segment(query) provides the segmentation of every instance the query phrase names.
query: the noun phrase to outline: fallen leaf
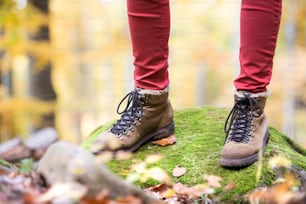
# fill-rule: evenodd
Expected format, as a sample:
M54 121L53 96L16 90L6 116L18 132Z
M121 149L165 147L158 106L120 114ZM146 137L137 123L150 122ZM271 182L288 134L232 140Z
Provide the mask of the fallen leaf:
M135 164L134 163L131 167L136 173L140 173L141 174L146 172L147 167L146 163L142 162L141 163Z
M152 186L143 190L145 192L149 194L158 199L162 200L164 197L164 195L163 194L168 191L169 187L167 184L157 184L159 185Z
M204 184L199 184L194 186L188 187L181 183L177 183L173 185L173 190L177 193L175 194L180 195L177 197L186 197L195 199L196 198L200 198L202 195L207 194L211 194L211 188Z
M187 169L183 167L177 166L173 169L172 174L174 177L180 177L184 175L186 173Z
M120 150L118 151L117 151L115 155L115 159L120 160L126 160L132 157L132 152Z
M183 184L179 182L177 184L176 182L173 186L174 191L178 194L184 194L182 195L187 194L188 194L188 189L189 191L188 187Z
M269 160L269 164L270 168L274 169L275 168L283 167L288 168L291 166L291 162L284 156L282 155L279 155L275 156L270 159Z
M68 198L70 198L73 200L78 200L83 197L86 193L88 189L87 187L81 184L74 182L66 182L64 183L57 183L52 186L47 192L39 196L38 197L36 201L39 203L40 202L49 202L56 198L60 197L64 195Z
M129 196L117 199L115 203L116 204L141 204L143 203L141 199L131 195L129 195Z
M188 193L189 197L194 198L199 198L203 195L207 194L209 189L210 190L212 189L210 189L204 184L199 184L194 186L193 186L189 188Z
M283 183L278 183L269 188L265 187L266 188L258 188L254 190L247 195L248 199L251 203L257 202L274 203L282 204L295 203L300 204L304 203L306 197L305 193L299 192L294 191L292 187L293 187L296 182L296 178L292 175L286 175L285 179Z
M225 192L226 191L230 191L236 187L236 184L234 182L232 182L228 184L224 187Z
M174 197L173 198L165 199L165 202L168 204L182 204L181 200L178 199L180 198Z
M145 178L151 178L157 181L164 183L170 183L170 179L167 173L162 169L158 167L154 167L149 169L145 172L144 177Z
M159 185L155 185L148 188L144 189L145 192L162 192L166 191L169 187L167 184L157 184Z
M152 143L156 145L162 146L166 146L174 144L176 141L176 137L173 133L173 135L171 135L168 137L158 140L153 141Z
M109 199L109 190L107 189L102 189L96 196L96 200L102 200Z
M170 198L175 196L175 191L174 190L169 188L170 189L168 189L162 194L163 196L163 198Z
M214 188L218 188L221 187L220 181L223 179L218 176L213 175L209 175L205 174L203 177L203 178L208 184L210 186Z
M100 193L97 193L99 194L94 197L96 198L85 197L81 199L80 204L108 204L110 203L109 196L109 191L107 189L103 189Z
M161 160L162 159L162 155L158 154L153 154L155 155L150 155L146 157L145 162L145 163L150 164L156 163L157 162Z
M83 198L80 200L80 204L109 204L109 200L108 199L102 200L97 200L94 198L89 198L85 197L87 198Z
M23 202L26 203L35 203L35 198L37 195L37 193L33 192L25 192L23 196L22 195L23 199Z

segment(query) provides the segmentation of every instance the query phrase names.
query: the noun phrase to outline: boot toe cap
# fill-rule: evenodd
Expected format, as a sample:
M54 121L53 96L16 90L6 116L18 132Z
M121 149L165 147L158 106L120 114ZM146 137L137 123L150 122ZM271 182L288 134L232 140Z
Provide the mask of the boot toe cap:
M237 159L244 158L255 154L259 151L257 149L252 146L248 144L242 143L232 142L226 143L222 150L221 155L222 153L222 158L231 159Z

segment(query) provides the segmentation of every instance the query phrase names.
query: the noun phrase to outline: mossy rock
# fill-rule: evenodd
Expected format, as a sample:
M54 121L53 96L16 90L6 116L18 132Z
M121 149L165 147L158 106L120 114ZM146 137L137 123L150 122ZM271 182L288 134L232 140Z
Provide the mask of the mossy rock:
M256 181L256 177L260 162L254 164L242 169L225 169L219 166L220 153L224 142L225 135L223 131L224 126L224 122L229 112L229 109L210 107L199 107L175 111L175 121L176 127L175 134L177 138L176 144L170 146L164 147L157 146L150 143L146 144L135 153L132 159L121 161L112 161L107 164L111 171L120 176L125 177L130 173L129 168L135 161L143 161L146 156L158 153L163 155L163 159L154 165L161 167L171 175L172 170L178 165L187 168L186 174L179 178L172 178L174 181L181 182L187 185L195 185L203 182L202 178L204 174L213 174L221 177L224 185L234 182L237 186L230 191L218 190L217 195L223 201L231 203L241 203L244 199L244 195L258 186L269 186L274 181L275 177L273 173L268 167L267 162L273 155L282 154L290 160L296 169L303 171L306 170L306 150L275 129L270 126L270 139L265 152L262 165L260 181ZM88 148L94 139L103 131L110 127L110 123L96 129L83 143L83 148ZM151 182L139 185L142 187L147 187L154 184Z

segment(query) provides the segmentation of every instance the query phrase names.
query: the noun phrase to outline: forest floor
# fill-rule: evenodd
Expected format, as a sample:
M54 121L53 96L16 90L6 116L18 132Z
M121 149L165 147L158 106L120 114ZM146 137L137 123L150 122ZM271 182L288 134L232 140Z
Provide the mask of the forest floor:
M220 167L219 162L220 154L224 140L223 124L228 113L227 109L208 107L199 107L175 111L176 130L174 135L156 144L148 143L135 153L123 153L115 155L105 152L95 157L96 162L106 166L113 174L118 175L121 179L131 182L136 186L159 200L169 203L270 203L288 203L304 204L306 197L306 150L292 141L277 130L270 126L270 139L263 157L254 164L242 169L227 169ZM35 163L32 159L23 159L15 165L2 161L0 165L0 203L12 204L19 203L37 204L60 203L100 204L111 203L142 203L141 199L132 195L118 198L110 198L107 189L101 189L100 193L93 197L87 197L87 186L79 182L59 183L49 185L36 170ZM82 144L82 148L86 150L99 133L109 128L110 123L96 129ZM83 169L78 169L78 174Z

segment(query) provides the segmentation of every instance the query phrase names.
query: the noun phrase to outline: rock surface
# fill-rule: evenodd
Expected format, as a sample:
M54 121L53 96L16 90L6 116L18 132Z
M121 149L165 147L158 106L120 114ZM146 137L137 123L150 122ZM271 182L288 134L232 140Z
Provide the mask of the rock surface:
M155 200L148 196L143 192L135 187L119 178L113 174L101 163L97 163L94 156L80 147L66 142L60 141L50 146L46 153L41 159L38 165L38 172L44 176L49 184L53 185L57 183L68 182L78 182L85 185L88 189L87 194L88 197L94 197L104 189L108 189L111 197L116 197L134 195L142 199L146 203L151 203Z

